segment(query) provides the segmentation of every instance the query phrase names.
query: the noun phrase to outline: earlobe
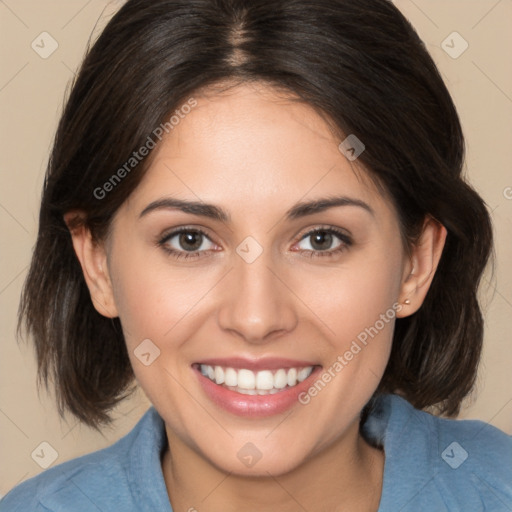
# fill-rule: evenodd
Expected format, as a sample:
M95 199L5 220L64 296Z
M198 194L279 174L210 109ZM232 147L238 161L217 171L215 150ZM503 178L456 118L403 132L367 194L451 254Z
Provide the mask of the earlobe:
M420 238L416 244L411 248L410 258L403 275L400 297L400 302L403 306L397 317L406 317L416 312L421 306L427 294L438 266L446 240L447 232L446 228L440 223L429 215L425 220Z
M77 224L73 221L80 215L75 212L70 212L64 215L65 222L70 232L74 249L81 266L84 277L90 293L91 299L96 310L102 315L109 318L114 318L118 316L117 309L114 300L112 286L107 264L106 250L103 244L100 244L94 240L90 231L82 222Z

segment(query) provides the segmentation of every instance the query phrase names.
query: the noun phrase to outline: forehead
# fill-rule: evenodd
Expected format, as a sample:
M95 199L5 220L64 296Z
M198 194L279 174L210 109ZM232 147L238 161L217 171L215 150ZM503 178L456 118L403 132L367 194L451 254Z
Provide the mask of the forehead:
M336 136L327 121L312 107L266 85L258 84L243 84L222 92L217 89L208 89L193 97L196 104L187 114L180 116L179 121L154 151L151 164L139 186L130 199L130 204L153 200L156 194L226 204L252 213L261 208L267 209L287 205L303 199L342 193L385 207L389 206L358 161L350 162L337 147L342 139Z

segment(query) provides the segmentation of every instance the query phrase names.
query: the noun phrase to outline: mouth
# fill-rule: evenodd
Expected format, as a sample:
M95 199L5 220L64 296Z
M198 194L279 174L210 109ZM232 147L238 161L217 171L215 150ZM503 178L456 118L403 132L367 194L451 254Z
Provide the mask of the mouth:
M305 361L295 361L282 359L252 360L234 358L227 360L211 360L194 363L192 366L207 397L216 405L236 415L253 417L274 415L285 411L298 403L298 396L310 386L314 376L322 369L321 365Z
M294 387L308 378L314 370L314 366L284 368L255 371L245 368L239 369L231 367L215 366L204 364L198 364L198 368L202 375L218 385L235 392L252 396L257 395L261 396L278 393Z

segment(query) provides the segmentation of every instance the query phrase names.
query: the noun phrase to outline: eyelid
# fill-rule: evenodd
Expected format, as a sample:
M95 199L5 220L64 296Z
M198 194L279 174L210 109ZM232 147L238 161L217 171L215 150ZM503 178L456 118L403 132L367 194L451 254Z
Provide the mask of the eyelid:
M214 251L217 252L217 249L211 249L199 251L190 251L178 250L168 246L169 240L183 233L187 233L192 232L200 234L212 243L213 245L218 247L218 245L207 232L205 229L195 226L186 225L184 226L180 226L167 230L156 238L156 245L160 247L168 253L175 256L177 258L181 257L183 258L190 257L194 258L199 257L203 253Z
M312 258L321 258L317 261L328 261L333 258L340 257L342 253L350 249L353 245L353 241L352 236L346 233L346 230L332 226L327 226L323 227L317 226L317 227L310 229L301 235L298 241L294 244L294 248L304 240L318 232L325 232L335 236L339 241L339 245L334 248L325 250L303 249L295 249L293 252L301 253L305 257Z
M321 224L306 228L300 232L297 236L297 241L301 241L307 236L315 233L319 231L324 231L331 232L347 241L353 242L353 237L351 233L346 229L326 224Z
M160 242L168 240L174 236L184 232L195 232L200 233L207 238L213 243L215 243L211 236L206 229L192 225L183 225L165 230L162 234L157 237Z

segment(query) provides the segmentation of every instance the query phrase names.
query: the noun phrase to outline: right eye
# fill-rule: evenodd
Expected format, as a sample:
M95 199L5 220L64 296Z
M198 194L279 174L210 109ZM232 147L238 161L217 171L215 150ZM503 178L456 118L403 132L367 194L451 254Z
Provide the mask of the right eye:
M178 259L183 258L194 258L201 257L201 253L211 250L216 246L202 230L195 228L181 228L166 234L158 243L168 253L173 257Z

